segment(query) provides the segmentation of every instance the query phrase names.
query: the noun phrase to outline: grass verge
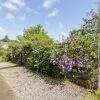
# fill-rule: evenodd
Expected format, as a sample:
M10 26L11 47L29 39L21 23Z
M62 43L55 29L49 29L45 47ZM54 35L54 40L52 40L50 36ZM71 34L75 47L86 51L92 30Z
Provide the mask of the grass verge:
M95 92L90 92L85 95L83 100L100 100L100 90L96 90Z

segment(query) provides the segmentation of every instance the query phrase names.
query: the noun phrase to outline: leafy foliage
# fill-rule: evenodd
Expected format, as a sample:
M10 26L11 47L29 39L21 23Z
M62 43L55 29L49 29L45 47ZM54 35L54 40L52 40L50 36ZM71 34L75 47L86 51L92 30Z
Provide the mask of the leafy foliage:
M98 42L97 33L100 32L99 23L98 25L99 20L98 13L92 12L89 13L90 17L86 19L82 19L84 20L84 23L80 29L74 30L71 33L68 39L64 41L62 42L64 43L57 43L52 40L47 34L44 30L41 25L36 25L38 26L31 27L25 30L24 31L24 35L22 36L18 36L18 39L15 41L9 43L8 55L9 53L11 57L13 62L20 64L25 66L33 71L34 71L57 78L67 77L71 79L72 81L88 88L95 88L96 86L96 78L98 66L98 59L97 55L98 49Z
M56 76L55 71L57 72L56 68L53 68L52 64L50 63L51 59L51 55L53 50L54 49L56 48L56 44L53 41L46 33L42 28L40 25L36 25L38 26L32 27L24 31L24 35L21 37L17 39L19 40L10 43L9 46L8 52L11 56L12 60L14 63L18 63L18 64L26 66L27 68L32 70L33 71L39 72L45 75L53 76L53 74L55 78Z
M97 35L98 29L97 22L93 23L95 18L95 20L97 20L97 16L96 14L90 19L86 19L82 28L81 29L72 31L70 36L63 44L62 42L61 48L58 48L58 52L56 51L53 55L53 64L58 66L61 70L64 73L68 76L73 79L73 81L88 88L94 88L96 85L96 79L98 64L98 55L97 57L98 49L98 40ZM95 14L91 12L91 14L92 14L94 15ZM69 76L69 72L71 72L70 74Z
M100 91L98 89L97 91L90 93L90 92L84 96L83 100L100 100Z

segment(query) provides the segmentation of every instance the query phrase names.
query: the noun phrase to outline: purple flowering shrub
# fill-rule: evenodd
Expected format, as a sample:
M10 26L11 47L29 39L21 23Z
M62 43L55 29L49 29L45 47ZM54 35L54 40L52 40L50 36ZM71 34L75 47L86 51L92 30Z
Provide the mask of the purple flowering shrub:
M73 71L73 69L77 69L75 70L80 71L81 68L84 63L84 55L82 55L82 54L78 56L78 59L77 57L74 52L75 58L72 53L70 56L68 52L67 54L68 48L68 44L66 43L67 44L63 44L65 45L60 48L59 47L57 52L56 50L52 58L52 63L53 65L57 65L62 72L65 73L69 73Z
M68 40L63 41L63 42L59 48L55 52L55 53L52 58L53 60L53 64L57 65L60 70L67 76L70 75L70 77L75 83L79 84L88 88L96 88L97 83L98 67L98 33L100 33L100 24L98 22L100 21L99 18L99 12L96 12L92 11L87 15L89 15L88 18L84 18L83 20L84 22L81 28L77 30L73 30L71 33L69 38L66 39Z
M97 42L96 35L98 34L94 33L93 32L93 37L90 33L86 34L86 30L85 30L83 35L82 31L83 33L83 30L78 30L80 31L76 31L76 33L67 39L68 40L64 42L66 43L62 43L60 47L59 46L57 51L56 49L52 57L52 61L53 65L59 66L58 67L62 73L66 74L64 75L69 75L69 73L72 78L76 78L73 80L77 82L76 83L80 84L86 87L92 88L95 87L96 83L96 72L98 65L97 58L98 60L97 53ZM81 33L78 35L76 34Z

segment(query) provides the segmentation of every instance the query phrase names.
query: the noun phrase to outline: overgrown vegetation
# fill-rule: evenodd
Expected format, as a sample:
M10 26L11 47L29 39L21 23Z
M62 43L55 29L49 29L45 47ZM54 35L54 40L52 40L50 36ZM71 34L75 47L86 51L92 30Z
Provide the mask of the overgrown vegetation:
M84 96L83 100L100 100L100 91L98 89L97 91L90 93L92 92L90 92Z
M98 67L97 46L98 42L97 33L99 33L100 31L99 23L97 22L100 22L99 15L97 12L90 12L90 17L86 19L82 19L84 20L84 23L80 29L72 31L68 39L64 41L61 43L54 42L53 39L50 38L44 30L41 25L39 25L32 27L29 28L24 31L24 35L22 36L18 36L18 39L14 41L10 41L8 50L7 55L10 55L11 59L11 61L18 64L23 65L27 68L31 70L36 72L41 73L47 76L48 75L52 77L61 79L62 78L67 77L71 79L71 81L75 82L75 83L79 84L88 88L95 88L96 86L96 79Z
M84 24L81 29L76 30L72 31L70 37L66 40L68 41L64 41L62 47L57 50L59 51L55 51L54 55L53 60L54 65L58 65L61 70L65 73L67 77L72 78L72 82L73 81L78 84L80 84L88 88L96 88L97 80L98 62L98 55L97 57L98 49L98 40L97 36L100 31L100 27L99 29L97 21L98 22L99 20L98 15L99 17L98 13L92 12L90 12L91 18L89 19L84 19Z
M53 70L56 69L52 66L51 61L51 56L52 52L56 47L56 43L54 43L54 42L47 34L44 30L41 25L36 25L38 26L32 27L24 31L24 35L22 37L18 37L18 38L19 39L12 43L12 41L9 46L8 52L11 56L11 58L13 62L18 64L23 65L27 68L33 71L40 73L43 73L41 74L48 76L46 75L53 76L55 78L57 76L55 71Z

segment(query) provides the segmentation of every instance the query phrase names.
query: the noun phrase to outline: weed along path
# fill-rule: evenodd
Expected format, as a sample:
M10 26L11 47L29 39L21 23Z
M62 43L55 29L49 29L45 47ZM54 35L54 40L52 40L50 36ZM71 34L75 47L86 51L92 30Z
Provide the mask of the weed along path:
M10 63L0 62L0 74L3 75L6 80L7 84L10 86L17 98L17 100L82 100L82 97L89 91L72 83L68 82L66 82L66 85L62 84L61 83L50 78L45 77L38 75L35 73L28 72L24 67L15 65ZM11 100L15 100L14 98L12 99L6 99L6 97L10 97L12 91L8 91L9 89L8 85L7 86L4 82L3 84L2 78L0 78L0 100ZM5 97L5 99L4 98L2 99L2 97Z

